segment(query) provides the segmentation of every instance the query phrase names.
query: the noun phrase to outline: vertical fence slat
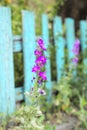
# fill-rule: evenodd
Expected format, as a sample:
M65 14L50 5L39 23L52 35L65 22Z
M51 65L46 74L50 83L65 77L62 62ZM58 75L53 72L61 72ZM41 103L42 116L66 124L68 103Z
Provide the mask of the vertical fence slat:
M32 72L32 68L34 64L35 59L34 52L36 44L35 41L35 18L33 12L26 11L22 11L22 18L23 34L23 47L24 63L24 91L29 91L32 86L33 88L32 83L31 81L33 76ZM25 97L26 104L28 103L26 98Z
M53 30L54 34L54 38L56 47L56 59L57 73L57 81L59 81L62 75L64 67L64 49L65 43L64 39L62 35L63 32L62 27L62 22L61 18L56 16L54 20Z
M42 17L42 36L44 40L45 44L45 47L48 48L49 46L49 37L48 24L48 18L46 14L43 14ZM50 52L48 51L46 51L45 54L48 58L47 60L46 69L46 73L48 81L46 84L47 89L51 90L50 91L49 95L49 99L50 99L51 93L52 84L51 79L51 70L50 61L49 56L50 58Z
M72 18L68 18L65 20L66 28L66 42L68 50L68 56L69 62L72 57L73 59L74 54L72 52L72 48L75 41L75 29L74 20Z
M13 44L12 39L14 38L12 38L11 17L11 12L9 8L4 7L0 7L0 26L1 24L0 29L0 112L4 112L8 114L12 113L13 111L14 113L15 107L15 95L14 80L14 76L13 59L13 46L12 46Z
M84 71L83 69L84 74L87 74L87 67L86 69L87 61L87 21L82 21L80 22L80 26L81 40L81 44L83 57L83 63L85 66L84 67Z
M72 51L73 45L75 41L75 24L73 19L72 18L68 18L65 20L66 28L66 41L68 52L68 65L70 63L71 65L70 61L71 63L71 59L75 56L74 55ZM76 76L77 73L76 68L75 68L73 72L73 76Z

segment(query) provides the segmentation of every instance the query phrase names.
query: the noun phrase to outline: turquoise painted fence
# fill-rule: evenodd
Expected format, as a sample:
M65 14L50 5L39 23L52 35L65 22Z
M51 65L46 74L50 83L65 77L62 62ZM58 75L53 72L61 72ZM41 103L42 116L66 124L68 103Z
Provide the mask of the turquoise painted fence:
M6 7L0 7L0 112L4 112L9 114L15 111L16 103L18 101L20 101L24 99L27 105L27 100L24 96L24 92L27 91L29 91L31 86L32 86L31 80L32 78L32 74L31 70L34 63L35 57L33 54L34 50L36 47L36 38L37 38L35 34L35 17L34 13L27 11L23 10L22 13L22 26L23 30L22 32L22 36L13 36L12 32L11 17L11 12L10 8ZM62 75L62 71L64 68L65 61L64 56L64 49L66 45L68 49L68 59L72 58L73 56L72 52L71 51L73 44L75 40L75 30L74 21L72 18L68 18L65 20L66 32L66 38L63 37L63 35L61 35L63 32L62 20L61 17L56 16L54 19L53 24L53 32L55 45L57 46L56 51L56 56L57 76L57 80L58 82ZM23 54L24 60L24 85L23 87L15 88L14 79L14 68L13 57L13 53L17 53L15 52L22 52ZM43 14L42 17L42 38L43 38L45 42L45 46L48 47L50 43L49 44L49 39L48 18L46 14ZM83 53L84 51L87 47L86 40L87 42L87 22L85 21L81 21L80 24L81 38L80 36L81 41L82 51ZM48 83L47 81L46 86L48 88L50 93L49 97L50 99L51 93L52 84L51 77L51 73L50 60L48 59L46 67L46 71L48 79ZM87 64L87 60L86 57L83 61L84 64ZM50 55L49 50L47 53L46 51L46 56L49 57Z

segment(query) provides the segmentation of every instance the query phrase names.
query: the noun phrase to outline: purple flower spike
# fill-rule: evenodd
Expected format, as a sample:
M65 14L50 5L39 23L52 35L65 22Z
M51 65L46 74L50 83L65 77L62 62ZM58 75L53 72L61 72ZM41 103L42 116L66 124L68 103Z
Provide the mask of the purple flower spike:
M47 80L46 73L44 72L39 72L39 75L43 81L46 81Z
M78 57L76 57L72 59L72 61L76 66L78 62Z
M73 46L72 52L77 56L79 55L80 47L80 43L79 39L76 39L76 40Z
M40 67L36 65L32 68L32 72L35 72L40 71Z
M35 72L37 75L38 76L36 80L38 84L39 85L40 85L47 80L46 74L43 70L43 72L40 72L45 68L43 68L47 61L47 59L44 55L44 51L47 49L44 47L44 42L40 37L37 41L37 45L38 43L36 50L35 48L34 54L36 57L35 64L32 69L32 72ZM35 79L30 80L33 82L34 80Z
M46 93L43 89L41 89L39 88L38 91L40 95L44 95L45 97Z

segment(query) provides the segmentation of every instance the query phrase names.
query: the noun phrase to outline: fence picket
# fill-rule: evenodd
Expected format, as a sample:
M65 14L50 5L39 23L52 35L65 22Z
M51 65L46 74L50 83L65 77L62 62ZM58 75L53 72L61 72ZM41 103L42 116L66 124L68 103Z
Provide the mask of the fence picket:
M72 18L68 18L65 20L66 30L66 42L68 50L68 57L69 61L73 58L74 54L72 52L73 43L75 42L75 29L74 20Z
M50 42L49 44L49 37L48 24L48 18L46 14L43 14L42 17L42 36L44 40L45 44L45 46L47 49L48 50ZM51 96L51 90L52 86L51 79L51 74L50 61L50 52L48 51L45 52L46 57L48 57L48 59L46 65L46 72L48 80L48 83L47 81L46 86L49 90L49 94L48 98L50 98L47 100L50 100Z
M64 67L64 51L65 43L64 39L62 35L63 35L62 22L61 18L56 16L54 20L53 33L54 31L54 37L56 48L56 59L57 73L57 81L59 81L62 75Z
M66 18L65 22L66 28L66 43L68 51L68 65L70 63L71 65L71 59L74 57L74 53L72 51L73 45L75 41L75 24L73 19L71 18ZM76 76L77 73L76 68L75 68L73 72L73 76ZM70 67L70 66L69 65L69 67Z
M28 11L22 11L22 17L23 33L23 47L24 63L24 91L29 91L32 86L33 88L32 83L31 81L33 76L32 72L32 68L34 64L35 58L34 54L35 46L36 46L35 43L35 22L34 20L35 18L33 13ZM28 102L26 98L25 97L26 105Z
M87 74L87 66L86 68L87 62L87 53L86 55L87 51L87 21L82 21L84 20L80 21L80 26L81 40L81 44L83 57L84 71L83 69L84 74Z
M4 7L0 7L0 26L1 24L0 29L0 112L4 112L9 114L13 112L15 109L15 97L14 80L14 76L13 59L13 47L12 36L11 19L11 13L10 8Z

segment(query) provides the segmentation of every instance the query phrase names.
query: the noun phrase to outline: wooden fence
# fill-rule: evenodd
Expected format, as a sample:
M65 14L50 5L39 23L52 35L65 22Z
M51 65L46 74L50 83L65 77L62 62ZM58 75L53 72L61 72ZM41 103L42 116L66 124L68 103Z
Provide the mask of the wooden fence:
M36 46L36 42L35 27L35 17L34 13L27 11L23 10L22 13L22 26L23 30L22 31L22 36L13 36L12 32L11 17L11 12L10 8L6 7L0 7L0 112L4 112L9 114L15 111L16 101L20 101L24 99L26 103L26 98L25 98L23 93L26 91L29 91L31 86L32 86L31 80L32 78L32 73L31 71L32 67L34 64L35 57L33 53ZM64 69L64 65L65 61L63 57L64 57L64 49L66 45L68 49L68 59L72 58L73 55L71 51L73 44L75 40L75 24L73 19L71 18L66 18L65 22L66 30L66 34L65 38L61 35L63 32L62 21L61 17L56 16L53 21L53 31L55 44L58 46L56 53L56 57L57 75L57 82L61 77L62 73L62 69ZM14 79L14 68L13 57L13 53L17 53L15 52L21 52L23 53L24 69L24 85L23 87L15 88ZM46 14L43 14L42 17L42 33L41 37L44 39L46 48L49 46L49 37L48 22L48 18ZM87 37L87 21L80 21L80 33L81 33L80 37L82 49L82 53L87 47L87 43L86 45ZM46 66L46 71L48 79L48 81L46 84L46 86L49 90L51 92L52 85L51 76L50 60L48 60ZM87 59L83 59L83 61L86 65L87 63ZM50 51L46 52L46 56L50 56L49 52Z

